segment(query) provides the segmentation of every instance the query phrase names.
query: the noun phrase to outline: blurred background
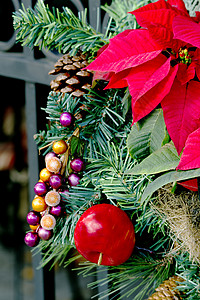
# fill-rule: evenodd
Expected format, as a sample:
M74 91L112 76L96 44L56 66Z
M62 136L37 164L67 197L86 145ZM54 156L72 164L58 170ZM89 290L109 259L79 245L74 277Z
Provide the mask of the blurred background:
M1 1L0 8L0 92L1 97L0 122L0 176L1 198L0 237L0 300L30 300L35 299L42 300L47 298L44 294L43 287L44 275L43 270L36 270L40 257L32 258L31 249L24 244L24 233L29 229L26 220L26 215L30 209L30 205L33 195L33 187L38 179L39 170L38 153L33 138L34 133L45 128L46 118L41 108L46 106L46 100L50 90L49 84L50 80L48 73L57 59L56 54L42 52L37 49L31 50L15 43L15 36L12 23L12 13L20 8L22 1L26 7L35 5L36 1L28 0L7 0ZM72 271L56 267L55 272L55 300L89 300L93 293L87 289L88 279L81 279ZM44 3L60 8L65 5L77 12L85 7L90 7L91 22L96 22L96 8L100 5L100 1L58 0L49 0ZM54 299L54 287L47 283L48 289L48 300Z

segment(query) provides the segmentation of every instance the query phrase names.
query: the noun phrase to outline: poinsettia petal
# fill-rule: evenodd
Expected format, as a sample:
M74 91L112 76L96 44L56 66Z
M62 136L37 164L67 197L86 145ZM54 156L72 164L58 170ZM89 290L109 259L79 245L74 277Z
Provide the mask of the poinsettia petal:
M190 18L192 18L194 22L199 23L200 21L200 12L196 11L195 14L196 12L196 16L192 17Z
M114 73L105 89L116 88L123 88L128 86L127 80L126 79L126 75L127 77L131 70L132 69L126 69L126 70L116 73Z
M194 81L190 81L189 83L182 85L176 78L169 94L165 97L161 103L163 109L165 122L168 132L171 138L174 143L178 153L180 154L190 133L197 129L200 124L200 92L199 94L200 86L200 82Z
M189 81L194 78L195 74L195 65L196 64L192 63L188 66L186 64L182 63L181 64L180 62L178 71L177 76L178 80L183 84L187 83Z
M200 80L200 49L198 48L197 48L194 53L192 60L194 62L196 71L196 74L199 80Z
M153 25L153 24L148 26L148 29L151 36L154 41L163 47L163 49L168 48L173 48L173 41L174 43L173 36L173 31L168 28L164 27L165 26L161 27L157 25Z
M175 11L174 10L166 9L158 9L160 10L155 10L142 12L138 13L139 12L134 13L135 16L137 21L140 25L143 24L142 27L149 28L152 24L154 25L161 26L165 27L169 29L172 29L172 24L173 18L177 15Z
M114 73L115 72L108 72L96 71L93 76L93 81L98 80L100 80L109 81Z
M192 169L200 168L200 128L198 128L198 129L194 131L189 135L185 145L185 147L181 157L179 165L178 165L177 169L181 170L185 170Z
M193 179L191 179L186 181L178 182L177 183L188 189L192 191L198 191L198 187L197 178Z
M183 11L186 15L188 15L187 8L186 10L185 4L183 0L168 0L168 1L167 3L171 5L171 6Z
M148 61L156 57L162 51L162 47L155 43L150 36L148 30L138 29L133 30L129 30L127 35L118 35L111 39L108 47L90 64L86 68L90 70L99 71L107 71L111 72L111 71L116 73L129 68L139 65Z
M164 74L169 72L170 62L170 58L168 63L166 64L167 59L163 54L159 54L156 58L141 65L118 73L113 76L110 81L106 88L118 88L123 87L129 85L129 86L131 90L131 94L134 101L143 94L150 89L160 81L163 79ZM161 68L162 69L158 77L156 71L160 69ZM126 85L122 86L122 85L126 82ZM167 70L165 72L165 69L169 69ZM153 76L154 72L155 74L153 78ZM145 92L141 91L145 90Z
M196 65L196 73L199 80L200 80L200 65L198 65L200 64Z
M141 27L147 27L149 23L149 17L151 17L152 11L160 10L163 9L167 9L168 7L167 2L164 0L160 0L153 3L151 3L144 6L138 9L131 12L130 13L135 15L136 18L138 23ZM145 13L145 15L147 19L145 19L144 15Z
M133 123L137 122L138 121L145 116L151 112L163 99L170 91L172 85L178 69L178 65L168 71L167 67L164 71L161 67L158 72L153 75L156 76L162 76L165 78L162 80L152 88L149 90L144 94L145 89L143 90L143 94L136 102L132 101L132 105ZM162 75L162 71L166 72L167 73L168 72L167 76ZM129 85L130 94L132 91L131 86ZM169 59L166 63L166 66L168 62L169 64Z
M182 16L176 16L173 21L173 25L174 37L190 44L199 48L200 48L200 24L193 22L192 19Z

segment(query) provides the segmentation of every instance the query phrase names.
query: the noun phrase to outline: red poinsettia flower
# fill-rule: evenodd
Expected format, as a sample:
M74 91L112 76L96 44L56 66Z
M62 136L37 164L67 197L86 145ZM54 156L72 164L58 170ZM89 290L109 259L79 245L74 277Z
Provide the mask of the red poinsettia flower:
M190 17L185 7L183 0L161 0L147 5L133 12L139 24L143 28L139 29L127 30L111 39L109 44L105 49L87 68L99 72L106 72L110 74L109 82L106 88L122 88L128 86L132 97L132 103L133 123L138 121L149 113L160 103L163 109L165 121L168 131L179 153L181 152L189 135L200 126L200 98L199 94L200 86L200 17L200 13L196 13L196 17Z

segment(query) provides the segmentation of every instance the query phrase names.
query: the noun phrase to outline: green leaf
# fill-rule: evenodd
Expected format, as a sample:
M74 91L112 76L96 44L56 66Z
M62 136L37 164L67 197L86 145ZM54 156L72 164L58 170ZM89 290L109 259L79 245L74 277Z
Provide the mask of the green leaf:
M140 163L136 165L130 170L127 171L126 174L132 174L136 175L143 174L154 174L174 169L178 166L180 159L178 155L175 147L173 143L168 143L156 151L151 154L147 157Z
M131 157L136 159L139 160L143 159L153 152L161 148L163 140L164 140L166 134L165 129L165 123L164 121L162 109L156 109L149 115L136 125L133 125L130 133L128 137L127 144ZM138 127L139 124L139 129Z
M141 198L141 202L144 202L146 198L151 196L154 192L163 186L169 183L179 181L195 178L200 176L200 167L199 169L195 169L186 171L172 171L160 176L153 181L154 182L149 183L143 194Z
M71 144L70 142L71 150L71 155L73 156L75 153L80 151L80 139L77 137L73 135L71 139Z

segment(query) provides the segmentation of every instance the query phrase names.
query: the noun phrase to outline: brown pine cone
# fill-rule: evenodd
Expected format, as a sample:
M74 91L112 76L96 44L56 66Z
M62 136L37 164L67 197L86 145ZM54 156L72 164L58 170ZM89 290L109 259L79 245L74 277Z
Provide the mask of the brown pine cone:
M86 58L87 57L80 52L75 56L71 56L68 54L63 55L57 62L54 66L56 68L49 72L49 75L58 75L55 79L50 82L51 89L57 92L67 93L71 94L76 97L80 97L88 91L86 90L91 88L93 73L89 71L82 69L88 65Z
M180 283L181 279L181 278L177 276L173 276L166 280L156 288L155 293L148 298L148 300L180 300L182 299L181 294L181 292L177 289L176 288L178 284L177 285L178 280Z

